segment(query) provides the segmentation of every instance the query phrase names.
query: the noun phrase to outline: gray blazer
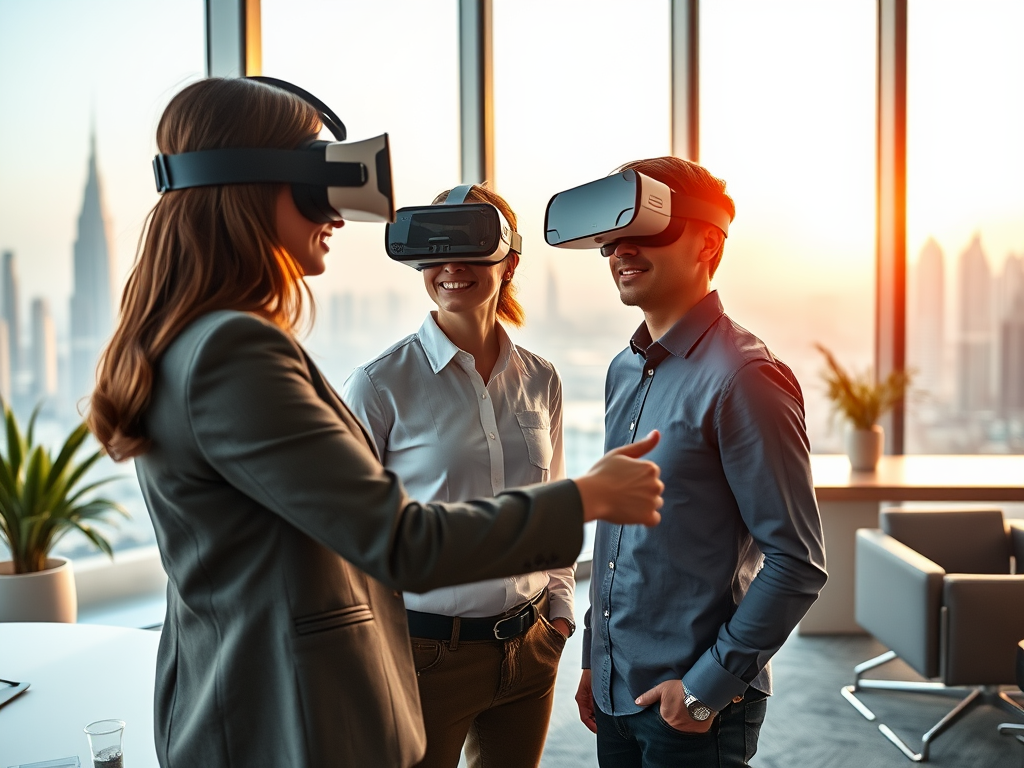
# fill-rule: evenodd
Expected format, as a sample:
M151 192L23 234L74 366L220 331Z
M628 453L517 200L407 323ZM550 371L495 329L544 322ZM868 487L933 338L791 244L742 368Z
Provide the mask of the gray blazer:
M576 486L569 481L511 491L492 499L456 504L420 504L409 499L396 476L382 468L365 431L293 338L251 314L223 311L205 315L180 334L159 362L144 425L153 447L136 461L137 473L153 522L169 584L167 613L158 655L155 710L157 752L163 768L287 768L345 766L410 766L424 754L425 741L401 590L413 591L573 564L582 543L582 509Z

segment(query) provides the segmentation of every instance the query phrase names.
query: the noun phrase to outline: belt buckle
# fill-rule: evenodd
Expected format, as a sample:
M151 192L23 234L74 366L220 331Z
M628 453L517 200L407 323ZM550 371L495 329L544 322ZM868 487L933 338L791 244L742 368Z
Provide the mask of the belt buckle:
M521 614L516 615L497 621L492 630L496 639L502 641L514 637L515 635L504 636L500 633L500 629L503 624L517 620L521 618Z

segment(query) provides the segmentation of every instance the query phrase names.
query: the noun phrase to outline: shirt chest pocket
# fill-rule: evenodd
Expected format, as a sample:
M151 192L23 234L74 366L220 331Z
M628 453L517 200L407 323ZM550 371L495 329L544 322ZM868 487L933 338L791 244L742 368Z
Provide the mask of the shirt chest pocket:
M524 411L516 414L517 419L524 436L530 463L544 470L549 470L553 453L550 435L550 420L547 412L539 411Z

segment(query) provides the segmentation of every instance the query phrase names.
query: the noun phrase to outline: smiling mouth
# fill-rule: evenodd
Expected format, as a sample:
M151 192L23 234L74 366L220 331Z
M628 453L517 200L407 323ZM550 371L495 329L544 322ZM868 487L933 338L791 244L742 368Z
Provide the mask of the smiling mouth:
M620 277L627 277L643 273L648 270L636 268L626 268L624 269L620 269L618 273Z
M470 287L473 283L462 281L444 281L438 284L445 290L457 290Z

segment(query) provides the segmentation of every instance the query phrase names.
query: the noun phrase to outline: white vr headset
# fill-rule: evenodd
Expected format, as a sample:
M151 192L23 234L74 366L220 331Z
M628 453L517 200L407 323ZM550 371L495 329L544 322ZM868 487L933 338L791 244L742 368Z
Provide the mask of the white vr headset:
M291 83L268 77L248 78L291 92L316 108L324 125L338 140L333 142L313 140L296 149L228 148L155 156L153 164L158 192L213 185L260 183L289 183L298 210L311 221L321 223L343 220L378 222L395 220L388 134L357 142L345 143L347 132L344 125L334 112L317 98Z
M662 182L629 168L621 172L556 194L548 202L545 217L545 239L548 244L564 248L585 249L600 248L603 256L610 255L616 243L623 240L640 245L662 246L672 243L681 235L687 218L714 224L727 236L731 219L729 212L720 206L702 199L679 194Z
M390 258L420 270L432 265L454 262L467 262L493 266L505 259L510 252L522 253L522 238L510 225L500 210L490 203L464 203L473 185L462 185L451 190L443 204L402 208L397 211L394 222L386 226L385 233L385 247Z

